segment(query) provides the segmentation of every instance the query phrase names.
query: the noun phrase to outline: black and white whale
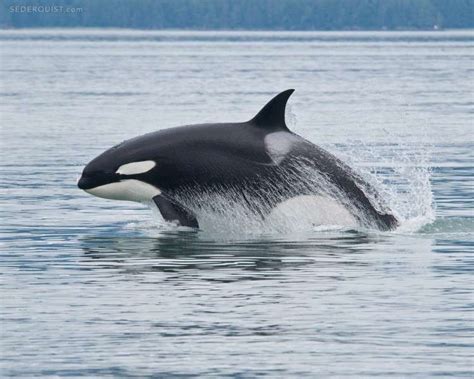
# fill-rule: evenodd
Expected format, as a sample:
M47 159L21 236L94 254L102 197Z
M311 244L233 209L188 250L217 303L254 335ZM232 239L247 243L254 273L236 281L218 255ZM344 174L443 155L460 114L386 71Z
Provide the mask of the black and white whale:
M359 225L384 230L394 229L398 224L397 219L383 203L376 191L353 170L332 154L290 131L285 122L285 110L288 99L294 90L290 89L278 94L259 111L250 121L238 123L220 123L189 125L157 131L125 141L109 149L91 161L84 169L78 187L95 196L111 199L155 203L165 220L178 222L182 226L199 227L198 214L205 197L207 206L211 206L213 195L218 194L230 197L233 203L243 204L260 217L265 218L279 205L297 198L313 196L339 205L356 220Z

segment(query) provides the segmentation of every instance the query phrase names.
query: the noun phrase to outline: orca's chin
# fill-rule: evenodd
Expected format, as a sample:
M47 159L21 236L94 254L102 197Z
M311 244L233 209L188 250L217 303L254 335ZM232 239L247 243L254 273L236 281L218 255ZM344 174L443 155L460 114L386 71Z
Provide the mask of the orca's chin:
M96 182L87 177L81 176L77 183L78 188L82 190L86 191L97 186L94 182Z
M129 179L105 184L99 186L83 189L88 193L97 197L108 199L116 200L140 202L149 202L156 196L162 194L159 189L152 185L142 181L134 179Z

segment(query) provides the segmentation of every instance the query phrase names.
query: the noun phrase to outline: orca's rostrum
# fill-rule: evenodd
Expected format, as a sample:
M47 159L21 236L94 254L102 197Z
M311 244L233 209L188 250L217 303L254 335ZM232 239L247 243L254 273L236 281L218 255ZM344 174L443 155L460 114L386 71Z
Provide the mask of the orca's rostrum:
M201 192L212 198L212 194L231 194L233 202L239 201L264 219L280 204L299 197L314 196L338 203L348 211L360 225L387 230L395 228L399 223L392 213L382 205L376 191L350 168L333 155L290 131L285 122L285 110L288 99L294 90L290 89L279 94L263 107L257 115L249 121L240 123L221 123L190 125L157 131L125 141L101 154L86 166L78 183L79 188L95 196L111 199L155 203L165 220L178 222L182 226L198 227L199 199Z

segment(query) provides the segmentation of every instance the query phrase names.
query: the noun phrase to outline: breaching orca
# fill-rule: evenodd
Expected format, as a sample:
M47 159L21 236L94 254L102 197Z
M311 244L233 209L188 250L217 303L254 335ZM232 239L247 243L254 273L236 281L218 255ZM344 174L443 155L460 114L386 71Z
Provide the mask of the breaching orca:
M175 221L184 226L199 227L197 216L201 205L200 194L205 193L209 202L213 194L226 194L231 197L233 202L241 202L264 219L278 205L300 196L326 198L341 205L363 226L389 230L397 227L398 221L382 203L376 191L353 170L333 155L290 131L285 122L285 110L287 101L294 90L290 89L279 94L266 104L254 118L247 122L188 125L154 132L125 141L101 154L86 166L78 183L79 188L95 196L111 199L155 203L166 221Z

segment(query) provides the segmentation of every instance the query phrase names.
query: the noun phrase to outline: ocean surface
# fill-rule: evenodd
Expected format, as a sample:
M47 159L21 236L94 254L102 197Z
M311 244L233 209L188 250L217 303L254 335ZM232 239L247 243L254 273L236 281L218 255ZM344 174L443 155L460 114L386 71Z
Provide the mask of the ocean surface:
M0 30L0 202L1 220L0 377L227 377L231 378L372 377L470 377L474 376L473 287L473 173L473 81L474 31L398 32L164 32L114 30ZM373 183L402 222L399 229L389 232L311 223L311 212L288 209L287 222L256 226L236 209L221 208L200 231L190 231L164 223L157 211L135 203L110 201L93 197L75 187L84 164L106 149L126 139L155 130L186 124L250 119L275 93L295 87L286 115L290 129L337 155Z

